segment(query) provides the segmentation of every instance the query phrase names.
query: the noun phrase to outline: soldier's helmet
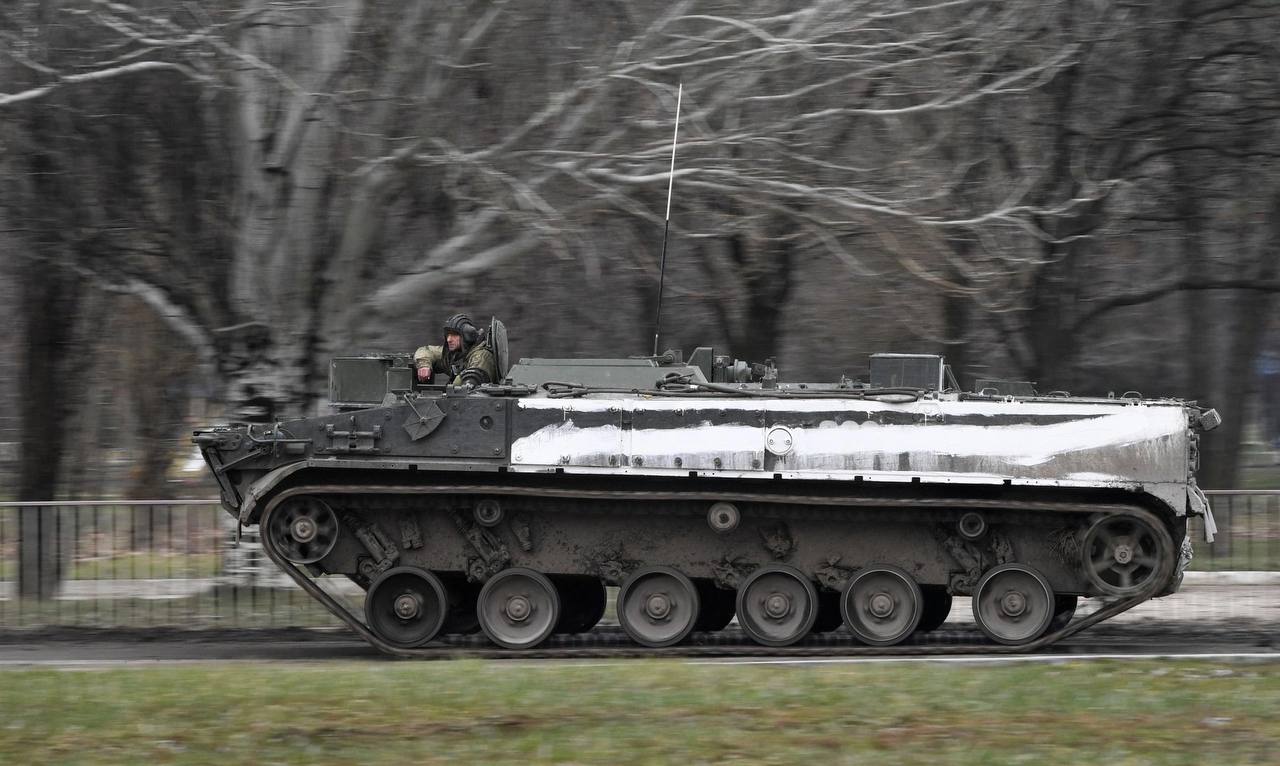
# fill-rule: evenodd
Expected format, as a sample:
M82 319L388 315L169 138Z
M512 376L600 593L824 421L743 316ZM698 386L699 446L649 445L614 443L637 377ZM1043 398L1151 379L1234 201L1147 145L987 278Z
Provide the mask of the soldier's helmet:
M447 332L457 332L462 338L465 346L470 346L476 343L479 338L479 331L468 315L460 313L447 318L442 328Z

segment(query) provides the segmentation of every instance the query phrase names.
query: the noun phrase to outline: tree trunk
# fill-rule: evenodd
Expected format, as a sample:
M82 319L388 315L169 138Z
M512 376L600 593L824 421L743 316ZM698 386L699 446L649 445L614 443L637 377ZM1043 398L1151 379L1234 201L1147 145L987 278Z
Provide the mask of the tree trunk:
M1078 331L1073 331L1071 317L1076 292L1074 243L1047 246L1053 260L1040 268L1033 285L1028 314L1028 347L1032 355L1032 366L1024 372L1041 393L1063 389L1074 394L1075 382L1074 365L1079 349ZM1064 248L1066 253L1054 252Z
M21 269L22 306L25 323L23 338L24 370L20 384L22 450L18 494L19 501L51 500L56 494L65 445L64 423L76 349L67 348L77 309L80 278L51 263ZM67 551L61 544L58 511L52 508L22 508L19 517L19 558L18 591L21 598L52 599L60 580Z
M125 349L120 367L126 378L133 423L131 430L133 459L125 496L132 499L161 499L172 496L167 474L174 455L189 445L182 424L190 389L186 373L198 364L195 354L175 349L175 339L169 337L168 328L142 303L130 297L117 302L117 311L122 318L122 325L138 342L136 347ZM134 551L152 550L155 540L156 513L152 507L137 507L131 512L130 543Z
M1199 482L1208 489L1229 489L1235 487L1239 468L1241 445L1245 424L1243 404L1251 387L1254 361L1259 351L1274 299L1270 293L1259 291L1247 291L1235 299L1236 319L1228 346L1222 384L1219 389L1221 393L1203 404L1219 407L1223 417L1222 427L1204 435L1202 443L1202 468L1199 474ZM1192 357L1198 353L1192 349Z
M966 295L949 293L943 296L942 306L945 349L945 361L950 367L961 390L971 390L979 374L976 369L972 369L970 327L971 317L973 312L972 299ZM958 257L964 259L970 256L972 249L971 243L966 239L952 239L950 244ZM958 270L952 270L946 280L958 285L968 287L968 278ZM944 385L950 385L950 381L944 381Z
M744 233L726 237L721 250L708 252L705 260L721 296L714 307L730 344L730 353L737 358L758 363L779 355L784 315L793 282L795 247L791 242Z
M1183 297L1185 321L1184 346L1188 351L1183 395L1193 399L1206 400L1219 388L1215 375L1221 357L1216 351L1214 322L1209 321L1211 305L1217 301L1217 295L1187 291ZM1187 281L1193 283L1208 281L1211 269L1205 249L1204 214L1200 199L1204 190L1197 184L1192 163L1195 159L1184 152L1174 154L1175 217L1181 222L1182 270Z
M1205 403L1219 408L1223 418L1223 426L1204 436L1202 444L1202 468L1199 481L1206 488L1223 489L1236 487L1244 428L1244 402L1251 387L1254 363L1266 334L1275 302L1273 294L1259 290L1250 290L1238 295L1232 303L1233 313L1223 372L1212 397ZM1268 217L1270 223L1268 236L1259 249L1251 276L1258 282L1273 282L1280 268L1280 191L1273 195ZM1205 345L1189 348L1192 358L1208 354Z
M779 356L784 314L792 283L792 246L781 242L761 245L768 249L769 256L757 256L760 261L768 261L773 268L750 276L745 281L745 306L738 325L730 335L734 354L747 361L760 362ZM734 247L745 247L740 237L734 237Z
M279 68L302 87L292 86L266 72L248 68L239 74L238 95L239 138L237 214L241 221L233 247L230 305L236 318L262 337L254 339L249 362L230 372L231 406L241 409L270 409L269 418L299 413L317 390L312 374L326 368L315 356L319 326L317 284L332 246L333 227L328 227L342 125L327 111L332 105L320 99L344 68L350 38L365 8L362 0L350 0L307 11L273 10L265 2L252 5L264 13L262 23L247 28L239 42L242 48ZM283 23L271 24L275 12Z

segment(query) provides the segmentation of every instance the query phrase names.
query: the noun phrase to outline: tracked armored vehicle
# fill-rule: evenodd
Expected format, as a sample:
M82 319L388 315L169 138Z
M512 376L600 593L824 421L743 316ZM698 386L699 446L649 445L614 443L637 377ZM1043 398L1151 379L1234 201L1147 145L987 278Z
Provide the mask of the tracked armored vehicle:
M1152 597L1175 592L1188 559L1187 516L1211 515L1196 480L1198 432L1217 425L1217 413L1177 399L1038 396L1024 384L992 383L976 394L955 391L938 356L876 355L868 383L782 383L772 365L748 365L699 347L686 362L680 354L624 359L521 359L509 366L501 324L489 330L503 382L476 386L418 384L407 354L334 359L329 383L334 414L267 424L233 424L198 430L194 437L221 487L223 505L243 525L259 525L265 550L291 577L367 640L390 654L414 654L477 631L503 650L528 650L559 634L590 632L606 610L606 586L617 586L617 622L633 642L650 649L703 640L736 620L745 646L811 646L826 631L870 648L917 644L948 617L954 595L971 596L976 624L991 642L1023 651L1043 646ZM365 590L363 609L349 610L316 583L324 577L347 577ZM1101 608L1072 620L1080 598L1101 599Z

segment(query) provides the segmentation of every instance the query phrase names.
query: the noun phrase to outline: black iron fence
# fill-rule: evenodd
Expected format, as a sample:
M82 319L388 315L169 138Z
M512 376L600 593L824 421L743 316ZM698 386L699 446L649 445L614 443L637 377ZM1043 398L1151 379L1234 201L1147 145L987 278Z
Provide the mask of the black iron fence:
M1192 519L1189 531L1196 552L1190 570L1212 572L1231 571L1280 572L1280 490L1213 490L1208 492L1218 532L1212 544L1204 542L1203 519Z
M174 500L170 501L99 501L0 503L0 629L47 626L237 628L330 626L337 623L266 558L253 528L235 543L235 522L215 501ZM1205 543L1202 522L1194 519L1191 531L1195 552L1191 572L1265 573L1252 575L1194 576L1188 582L1280 582L1280 491L1233 491L1209 491L1218 528L1216 541ZM355 605L363 595L354 584L341 578L324 578L326 589Z
M236 544L235 521L214 501L176 500L172 501L97 501L0 503L0 629L53 625L93 627L148 626L253 628L331 625L335 621L266 558L253 529ZM335 584L339 588L358 589L351 583Z

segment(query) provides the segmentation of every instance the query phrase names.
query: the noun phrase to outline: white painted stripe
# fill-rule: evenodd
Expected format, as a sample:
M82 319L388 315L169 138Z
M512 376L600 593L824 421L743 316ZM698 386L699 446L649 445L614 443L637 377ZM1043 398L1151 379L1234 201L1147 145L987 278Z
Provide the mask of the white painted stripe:
M1280 661L1280 651L1270 652L1141 653L989 655L940 656L793 658L690 658L668 657L669 661L685 665L709 666L720 665L742 666L746 665L779 666L928 663L937 664L981 665L1026 663L1054 663L1101 660L1209 660L1218 661L1271 660ZM18 669L29 668L50 668L70 670L84 670L122 668L127 669L238 664L280 664L281 658L237 659L134 659L102 660L96 659L0 660L0 668ZM620 658L616 660L581 662L567 656L563 659L499 659L486 661L491 665L523 669L597 668L637 662L636 658ZM351 657L329 658L317 657L285 661L296 670L305 665L320 668L331 666L335 662L385 662L385 655L377 654L365 658ZM664 660L660 655L643 661Z
M901 657L755 658L688 659L682 664L697 665L819 665L842 664L923 663L960 664L996 664L1042 662L1060 662L1106 660L1276 660L1280 661L1280 650L1272 652L1232 652L1174 653L1160 652L1148 654L1139 653L1069 654L985 655Z
M874 456L913 453L913 460L928 455L975 457L987 456L1022 465L1037 465L1064 453L1153 442L1149 449L1159 449L1159 440L1183 437L1186 429L1180 417L1155 417L1136 408L1095 419L1048 424L1023 424L1000 426L958 425L883 425L870 420L863 423L824 421L816 427L789 429L796 438L795 453L786 460L834 456L870 459ZM759 426L691 424L683 427L623 430L615 424L579 428L567 412L565 421L544 427L513 442L513 452L524 451L529 461L558 450L557 456L616 452L624 435L631 434L631 454L660 455L727 451L764 451L765 428ZM1169 444L1167 449L1176 451L1180 444Z
M1129 410L1151 408L1167 408L1181 411L1184 403L1173 401L1144 401L1136 403L1052 402L997 402L959 401L943 399L923 399L912 402L896 403L850 398L791 399L775 398L728 399L683 397L679 398L646 397L642 394L609 394L594 398L568 398L526 397L517 400L519 409L560 410L567 412L608 412L615 409L634 411L714 410L764 412L907 412L928 415L989 415L1020 414L1028 417L1048 415L1108 415Z
M1280 585L1280 572L1274 571L1216 571L1212 572L1194 571L1185 571L1182 588L1206 586L1269 586Z
M1000 484L1007 480L1014 486L1097 487L1097 481L1087 480L1010 478L991 474L952 474L926 471L916 472L894 472L851 470L831 470L821 471L709 470L697 469L698 476L708 478L732 478L770 480L777 474L780 479L853 481L857 476L868 482L888 482L911 483L916 476L926 483L965 484ZM508 470L517 473L547 473L555 470L570 474L582 474L687 477L690 471L686 469L662 468L610 467L563 465L556 466L512 464ZM1144 487L1149 490L1162 486L1154 483L1122 482L1117 481L1109 485L1117 488L1135 490ZM1174 490L1180 488L1169 483Z
M1152 483L1184 478L1187 460L1186 427L1180 411L1125 407L1092 419L1037 425L1031 423L996 426L962 425L884 425L871 421L862 422L826 420L814 426L789 428L794 443L789 453L778 458L778 468L803 472L860 472L896 468L904 457L909 467L897 472L920 476L933 473L982 474L1029 478L1059 478L1094 486L1124 481ZM610 459L631 458L669 468L677 457L689 468L701 468L718 458L727 470L746 470L763 464L767 429L759 426L699 423L692 419L685 427L624 429L615 424L579 427L567 409L563 420L512 441L512 462L524 465L608 465ZM1099 470L1120 461L1122 474Z
M229 662L254 662L254 660L182 659L163 660L157 659L119 659L115 660L95 659L54 659L42 660L36 659L20 660L0 660L0 668L47 667L70 669L117 668L124 667L146 667L225 664ZM278 659L262 660L262 662L278 662Z

